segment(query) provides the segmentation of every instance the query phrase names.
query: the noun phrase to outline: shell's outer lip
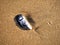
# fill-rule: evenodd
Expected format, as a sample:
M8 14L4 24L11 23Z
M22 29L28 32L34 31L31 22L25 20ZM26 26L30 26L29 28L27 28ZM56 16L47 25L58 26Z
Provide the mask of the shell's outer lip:
M24 19L28 28L31 29L32 29L32 27L30 23L28 21L24 15L23 17Z

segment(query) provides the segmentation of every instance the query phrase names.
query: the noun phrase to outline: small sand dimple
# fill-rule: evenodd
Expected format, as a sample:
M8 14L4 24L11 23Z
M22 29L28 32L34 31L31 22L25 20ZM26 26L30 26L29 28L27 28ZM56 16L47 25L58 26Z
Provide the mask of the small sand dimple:
M51 21L47 22L48 25L50 26L54 23Z
M39 26L35 28L35 31L39 29Z
M35 28L35 32L39 34L40 34L39 31L40 26L39 28L39 26Z

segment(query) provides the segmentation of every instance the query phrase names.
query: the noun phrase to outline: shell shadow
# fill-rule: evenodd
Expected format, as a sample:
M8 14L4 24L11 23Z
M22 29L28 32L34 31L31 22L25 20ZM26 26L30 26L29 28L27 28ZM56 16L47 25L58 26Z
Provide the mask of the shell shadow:
M33 27L35 24L35 22L31 16L31 15L28 14L26 17L27 19L31 24Z

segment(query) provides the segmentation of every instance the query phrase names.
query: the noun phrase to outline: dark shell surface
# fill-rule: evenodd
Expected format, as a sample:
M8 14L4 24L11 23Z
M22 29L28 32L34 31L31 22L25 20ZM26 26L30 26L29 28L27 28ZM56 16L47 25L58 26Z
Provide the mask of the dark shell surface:
M26 24L26 21L24 19L22 14L19 14L15 16L15 21L17 25L18 26L22 28L23 29L28 30L29 29Z

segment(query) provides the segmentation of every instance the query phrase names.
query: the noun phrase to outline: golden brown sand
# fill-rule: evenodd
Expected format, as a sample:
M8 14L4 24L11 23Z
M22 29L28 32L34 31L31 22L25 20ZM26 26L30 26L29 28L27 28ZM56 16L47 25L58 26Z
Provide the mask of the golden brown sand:
M0 0L0 45L60 45L60 0ZM31 26L34 28L31 30L23 30L17 27L14 21L14 17L18 14L21 13L25 12L23 13L28 12L31 16L35 22L35 25L34 23L35 26Z

